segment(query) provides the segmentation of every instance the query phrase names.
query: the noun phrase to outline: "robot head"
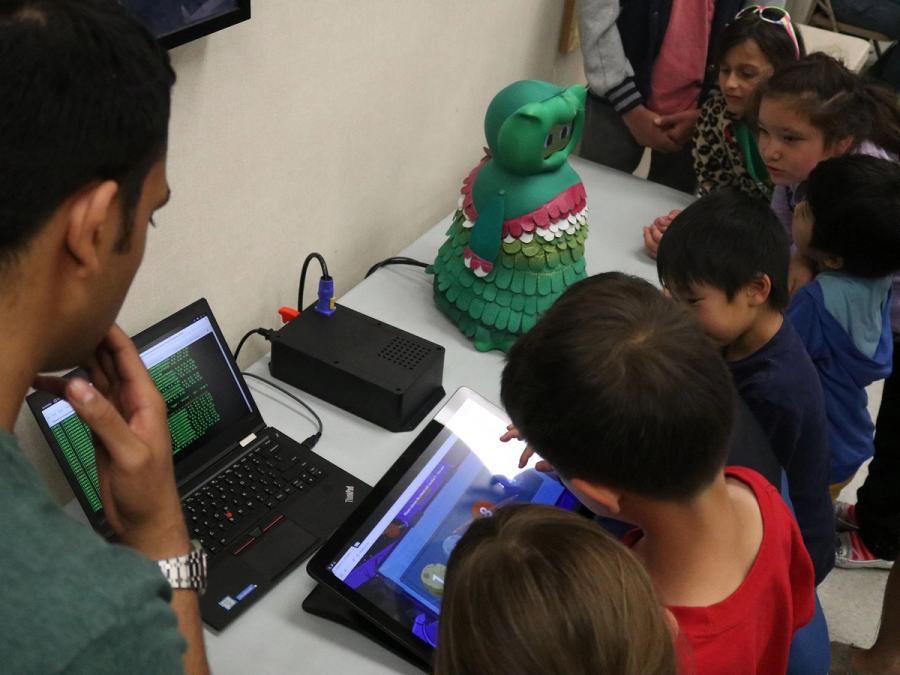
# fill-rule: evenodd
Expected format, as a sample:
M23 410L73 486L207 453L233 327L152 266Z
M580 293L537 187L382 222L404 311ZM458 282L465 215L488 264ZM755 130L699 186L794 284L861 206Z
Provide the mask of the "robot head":
M586 87L580 84L565 88L547 82L534 80L522 80L509 85L499 92L490 103L485 116L485 136L494 160L506 170L516 174L525 175L553 171L561 167L580 139L584 118Z

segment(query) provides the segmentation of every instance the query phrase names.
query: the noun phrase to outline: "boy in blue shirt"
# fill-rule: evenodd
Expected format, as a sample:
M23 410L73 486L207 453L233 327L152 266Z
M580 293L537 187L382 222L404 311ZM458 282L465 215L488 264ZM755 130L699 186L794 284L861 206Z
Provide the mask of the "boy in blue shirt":
M891 275L900 269L900 167L892 161L861 155L849 155L821 162L810 174L807 184L807 201L796 206L793 223L794 240L799 252L815 262L819 271L813 281L797 291L786 314L808 349L824 388L831 456L830 479L833 497L851 479L861 464L872 456L874 426L867 410L866 385L890 375L893 349L891 326Z
M792 325L784 320L783 311L789 300L787 279L790 251L787 236L769 207L730 188L702 197L675 218L660 244L657 261L660 282L676 300L689 306L706 333L720 346L738 391L761 425L787 476L789 492L804 541L816 570L816 583L820 582L834 566L834 526L832 506L827 489L829 458L824 397L814 366Z

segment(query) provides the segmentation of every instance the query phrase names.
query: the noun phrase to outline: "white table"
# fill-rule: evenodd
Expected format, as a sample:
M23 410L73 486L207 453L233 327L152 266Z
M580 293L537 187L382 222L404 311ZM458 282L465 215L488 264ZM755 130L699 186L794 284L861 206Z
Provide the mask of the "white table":
M211 666L214 673L418 673L415 668L356 632L304 612L299 605L314 586L303 564L220 635L205 630L206 644ZM431 278L417 268L394 266L380 270L339 299L341 303L446 347L443 384L448 396L464 384L498 403L503 356L500 352L478 353L433 304ZM619 270L656 282L655 264L644 254L640 227L673 208L682 208L693 199L687 195L577 158L572 162L585 184L589 209L590 234L585 245L588 273ZM420 430L394 434L292 388L315 408L324 421L324 434L315 451L369 483L374 485ZM266 422L299 439L308 436L313 428L295 403L260 382L248 380ZM442 242L451 217L446 218L401 253L422 260L431 260ZM268 356L254 364L250 371L267 376Z

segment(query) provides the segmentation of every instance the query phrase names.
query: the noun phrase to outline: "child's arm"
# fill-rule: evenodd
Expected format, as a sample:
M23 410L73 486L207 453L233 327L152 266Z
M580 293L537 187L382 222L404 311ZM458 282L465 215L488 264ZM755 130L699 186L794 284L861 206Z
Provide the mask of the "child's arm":
M819 429L812 428L809 411L787 391L775 392L768 388L760 391L746 391L742 389L741 393L769 440L772 448L786 473L790 497L805 546L813 563L817 581L821 581L833 565L834 546L833 542L834 530L831 501L827 491L829 460L824 419Z
M817 358L821 358L826 353L822 322L822 312L826 311L821 299L821 292L818 288L818 282L814 281L800 288L791 299L790 304L785 313L785 319L789 320L803 343L815 366Z
M681 209L674 209L667 214L656 218L650 225L643 228L643 235L646 253L650 257L656 259L659 244L665 232L673 220L681 213Z
M787 187L780 185L775 187L771 202L771 207L776 216L789 235L791 235L792 231L793 211L789 203ZM793 242L792 235L790 240Z

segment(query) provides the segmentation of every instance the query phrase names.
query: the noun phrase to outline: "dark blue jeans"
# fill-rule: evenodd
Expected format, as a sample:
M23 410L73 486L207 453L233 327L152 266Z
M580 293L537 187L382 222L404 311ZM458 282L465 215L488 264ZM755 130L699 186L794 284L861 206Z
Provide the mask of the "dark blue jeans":
M900 43L896 43L865 73L868 77L886 84L893 88L895 91L900 92Z
M837 19L842 22L882 33L895 40L900 40L900 0L832 0L832 5ZM894 44L868 72L868 75L889 85L900 92L900 48Z
M867 478L857 494L857 515L862 540L873 554L883 559L894 560L900 552L900 368L900 335L895 334L894 349L894 370L885 381L882 399L876 423L875 441L875 455L869 467Z
M838 21L882 33L895 40L900 38L900 0L832 0L832 6Z

